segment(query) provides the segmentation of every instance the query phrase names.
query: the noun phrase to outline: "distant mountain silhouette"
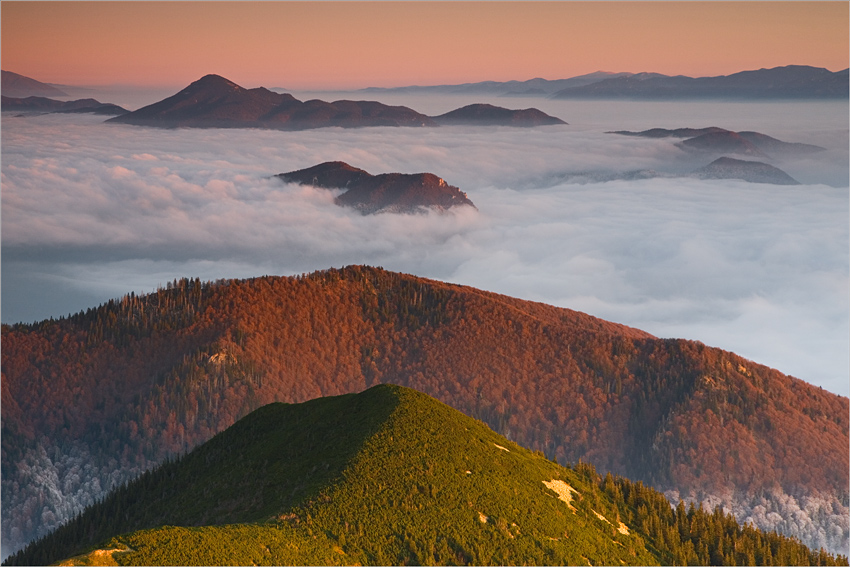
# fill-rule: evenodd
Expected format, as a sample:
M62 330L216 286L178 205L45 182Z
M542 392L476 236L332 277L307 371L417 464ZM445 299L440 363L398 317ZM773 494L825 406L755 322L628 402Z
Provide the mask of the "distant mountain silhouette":
M117 105L109 103L103 103L91 98L64 102L48 98L33 96L25 98L17 98L2 96L0 107L3 111L17 111L51 113L90 113L102 115L122 115L129 111Z
M733 132L719 127L709 127L705 128L683 128L673 129L655 128L639 132L625 131L613 131L607 133L652 138L662 138L666 137L689 138L684 141L676 144L683 149L697 151L704 151L716 153L734 153L764 157L780 157L813 153L826 150L822 147L809 144L785 142L764 134L752 131Z
M309 168L280 174L276 176L287 182L305 184L331 189L348 189L345 193L336 198L337 205L356 208L365 215L381 212L414 213L429 209L445 210L457 206L474 206L465 193L431 173L408 174L394 173L374 175L343 162L327 162Z
M654 128L647 130L637 132L631 131L611 131L606 133L653 138L675 137L684 138L689 138L698 136L709 133L724 132L728 132L728 130L717 127L708 127L706 128L682 128L674 129Z
M757 147L762 151L772 156L805 154L825 151L825 148L810 144L785 142L761 133L752 131L742 131L737 134Z
M768 156L758 148L755 144L736 133L729 131L723 132L711 132L687 139L675 145L685 150L714 153L729 153L767 158Z
M43 83L31 78L12 72L4 70L0 72L2 85L2 95L12 97L47 96L69 96L65 92L48 84Z
M264 88L246 89L220 76L211 74L203 77L176 94L161 101L109 121L121 123L165 127L256 127L295 130L334 126L343 127L378 126L429 126L434 124L430 118L404 106L390 106L375 102L361 101L339 101L331 103L318 100L301 102L289 94L279 94Z
M708 165L693 172L694 176L704 179L738 179L755 183L766 183L780 185L797 185L801 184L779 168L760 162L740 160L727 157L720 157Z
M746 71L724 76L694 78L685 76L670 76L642 74L607 79L587 85L563 89L551 96L557 99L588 98L617 99L691 99L695 98L744 99L801 99L848 98L848 69L832 73L827 69L808 66L791 65L777 68Z
M586 85L610 78L634 75L630 73L617 73L598 71L587 74L565 79L550 80L539 78L522 81L515 80L502 82L494 81L487 81L472 83L442 85L391 87L392 88L372 87L362 89L357 92L370 93L416 94L482 94L506 97L535 96L548 96L558 91L568 88Z
M527 127L546 125L568 124L562 120L544 113L538 109L532 108L520 110L512 110L488 104L479 103L466 106L435 117L434 121L441 125L503 125Z
M301 102L290 94L274 92L264 88L246 89L218 75L207 75L171 97L111 120L119 123L163 127L247 127L298 130L325 127L407 126L411 127L436 126L442 122L403 106L391 106L373 101L358 101L344 100L328 102L317 99ZM449 123L528 126L540 124L557 124L563 122L536 109L512 110L489 105L472 105L439 117Z

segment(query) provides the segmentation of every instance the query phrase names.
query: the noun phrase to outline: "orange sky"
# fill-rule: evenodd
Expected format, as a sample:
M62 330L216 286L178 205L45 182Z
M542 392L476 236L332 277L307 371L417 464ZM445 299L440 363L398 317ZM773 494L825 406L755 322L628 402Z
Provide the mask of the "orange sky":
M799 63L836 70L848 68L848 2L269 2L24 2L2 1L2 68L52 83L86 85L129 84L181 87L207 73L218 73L242 85L309 89L451 83L543 77L551 80L597 71L648 71L696 76L727 74L743 70Z

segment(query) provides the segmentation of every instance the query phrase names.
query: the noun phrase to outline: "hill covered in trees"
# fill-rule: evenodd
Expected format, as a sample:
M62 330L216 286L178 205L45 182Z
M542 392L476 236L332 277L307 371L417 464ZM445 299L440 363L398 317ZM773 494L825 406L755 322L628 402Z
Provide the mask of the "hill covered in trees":
M358 394L321 398L295 405L276 403L260 408L185 456L166 464L119 489L52 534L9 559L9 564L88 564L95 559L135 565L198 564L608 564L846 564L846 558L810 550L793 539L738 526L734 519L717 508L713 513L679 504L674 512L663 495L638 483L607 475L603 480L589 464L567 469L504 438L481 423L417 391L394 385L378 385Z
M362 391L381 382L414 387L484 422L508 438L563 463L583 461L666 491L669 497L725 505L741 521L799 536L809 545L842 552L847 547L848 400L725 351L687 340L659 339L641 331L568 310L374 268L354 266L290 278L272 277L210 283L182 279L146 296L130 295L65 319L2 328L2 492L4 553L12 552L55 527L125 481L204 442L256 408L273 401L300 402L323 396Z

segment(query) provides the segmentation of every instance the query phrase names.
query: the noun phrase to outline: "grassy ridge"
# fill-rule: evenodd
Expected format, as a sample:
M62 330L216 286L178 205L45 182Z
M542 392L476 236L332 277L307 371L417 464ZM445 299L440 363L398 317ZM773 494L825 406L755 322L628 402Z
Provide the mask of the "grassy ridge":
M261 408L179 461L167 465L129 485L67 525L8 560L11 564L50 563L76 555L70 564L118 563L127 565L310 564L640 564L832 564L837 558L812 552L794 540L739 527L729 515L680 508L673 511L662 494L626 479L599 478L592 466L563 467L500 436L483 424L417 391L394 385L379 385L360 394L318 399L298 405L274 404ZM572 502L565 502L551 486L554 480L571 489Z

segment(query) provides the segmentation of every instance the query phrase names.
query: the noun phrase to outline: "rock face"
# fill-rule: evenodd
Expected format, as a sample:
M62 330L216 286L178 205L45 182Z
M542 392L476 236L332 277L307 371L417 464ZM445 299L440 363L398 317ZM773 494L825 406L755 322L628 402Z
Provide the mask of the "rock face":
M42 97L32 96L25 98L17 98L2 96L2 103L0 107L4 111L17 111L47 113L89 113L112 116L125 114L129 111L117 105L109 103L103 103L91 98L64 102Z
M423 212L428 209L446 210L456 206L474 206L465 193L431 173L406 174L396 173L374 175L343 162L327 162L309 168L280 174L276 176L286 182L296 183L331 189L347 189L335 201L338 205L356 208L363 214L370 214L387 212L400 213L412 213Z
M338 101L331 103L319 100L299 101L289 94L279 94L263 88L246 89L220 76L211 74L205 76L171 97L109 121L129 124L166 127L251 127L296 130L333 126L342 127L383 126L429 126L434 124L430 118L404 106L391 106L369 101Z
M694 176L704 179L738 179L755 183L766 183L780 185L799 185L799 182L780 169L768 164L760 162L740 160L727 157L721 157L704 167L693 172Z
M544 113L536 108L531 108L520 110L512 110L488 104L472 104L435 117L434 121L441 125L499 125L525 127L531 127L545 125L568 124L562 120Z
M8 71L3 70L0 74L2 77L2 95L12 97L47 96L69 96L59 89L52 86L22 75Z

